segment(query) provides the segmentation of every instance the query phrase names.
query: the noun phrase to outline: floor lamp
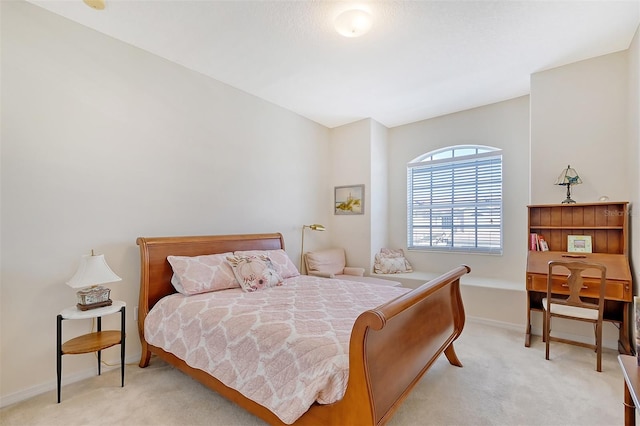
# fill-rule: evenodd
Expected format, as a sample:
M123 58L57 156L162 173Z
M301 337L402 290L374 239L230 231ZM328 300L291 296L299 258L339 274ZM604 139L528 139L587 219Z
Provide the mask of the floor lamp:
M308 228L314 231L325 231L325 227L323 225L317 224L313 224L311 225L303 225L302 234L301 254L300 257L300 274L304 273L303 269L304 263L303 264L304 248L304 241L305 229Z

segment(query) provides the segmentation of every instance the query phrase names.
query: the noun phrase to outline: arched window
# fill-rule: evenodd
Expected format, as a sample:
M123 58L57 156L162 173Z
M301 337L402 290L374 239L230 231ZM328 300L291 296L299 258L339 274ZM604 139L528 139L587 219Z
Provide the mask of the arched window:
M502 254L502 150L493 147L474 145L459 145L444 148L421 155L407 165L408 248L443 251L476 252Z

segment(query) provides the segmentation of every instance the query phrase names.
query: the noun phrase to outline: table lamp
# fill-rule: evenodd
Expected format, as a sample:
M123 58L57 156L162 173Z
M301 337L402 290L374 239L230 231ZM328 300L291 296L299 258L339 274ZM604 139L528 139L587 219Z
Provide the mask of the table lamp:
M555 185L567 186L567 198L561 204L570 204L577 202L571 198L571 186L574 185L581 184L582 181L575 169L571 168L569 164L566 169L560 174L555 183Z
M77 308L83 311L111 305L112 301L110 298L110 289L101 285L107 283L121 281L121 278L112 271L107 264L104 255L95 255L92 250L91 254L82 256L77 270L75 274L66 284L73 288L80 289L77 293Z
M305 229L308 228L314 231L325 231L325 227L323 225L317 224L314 224L310 225L303 225L302 234L301 256L300 265L300 273L304 272L303 271L303 266L304 246L304 239Z

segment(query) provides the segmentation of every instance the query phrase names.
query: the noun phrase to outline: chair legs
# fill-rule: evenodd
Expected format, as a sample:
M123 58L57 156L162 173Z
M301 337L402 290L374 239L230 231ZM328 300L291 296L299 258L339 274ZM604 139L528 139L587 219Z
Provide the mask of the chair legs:
M597 358L597 362L596 369L598 372L602 372L602 327L596 323L594 324L595 332L595 350ZM547 315L546 309L543 313L543 334L542 338L545 343L545 359L549 361L550 347L550 336L551 320L550 315Z
M549 361L550 343L550 316L548 315L546 310L544 311L543 324L543 339L545 342L546 349L545 352L545 359Z
M600 323L601 324L596 323L596 341L597 363L597 371L600 372L602 371L602 324Z

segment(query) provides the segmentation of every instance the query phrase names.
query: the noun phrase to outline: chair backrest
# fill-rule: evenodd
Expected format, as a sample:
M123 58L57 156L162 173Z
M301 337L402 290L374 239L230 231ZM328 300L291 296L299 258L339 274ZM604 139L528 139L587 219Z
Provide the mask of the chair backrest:
M309 252L304 254L305 265L307 273L318 272L338 275L343 273L346 263L346 258L344 249L340 248L334 248L317 251Z
M606 281L606 266L598 263L578 261L549 261L548 266L547 300L560 304L592 309L598 309L600 318L602 317L604 308L604 300ZM569 275L567 279L567 283L569 294L567 298L559 299L556 295L552 300L553 273L555 269L557 275L559 272L556 268L565 268L569 270ZM584 285L583 272L590 269L599 271L599 283L596 289L598 294L594 294L593 289L589 292L587 297L593 298L597 295L598 303L584 302L580 295L581 290L588 288Z

